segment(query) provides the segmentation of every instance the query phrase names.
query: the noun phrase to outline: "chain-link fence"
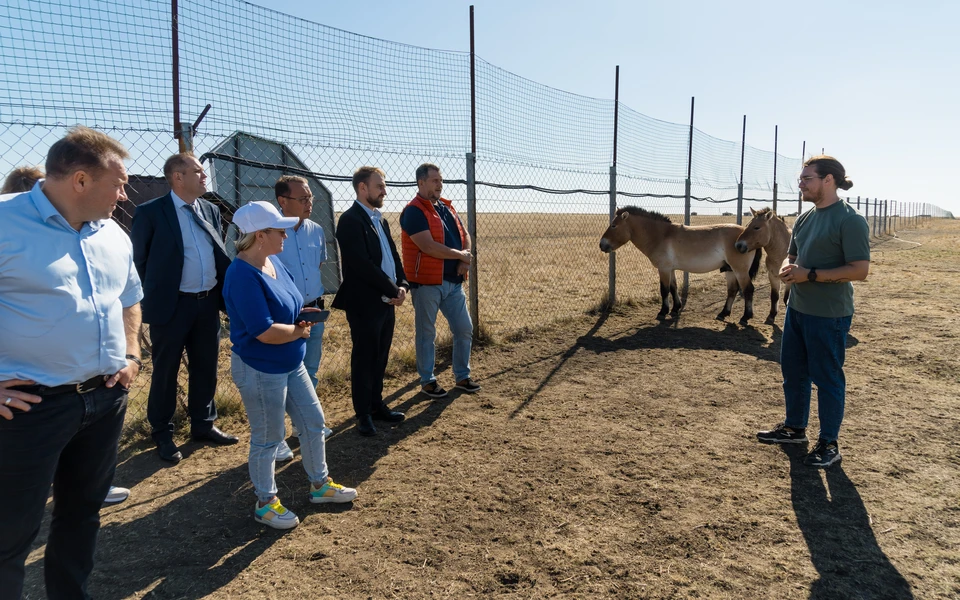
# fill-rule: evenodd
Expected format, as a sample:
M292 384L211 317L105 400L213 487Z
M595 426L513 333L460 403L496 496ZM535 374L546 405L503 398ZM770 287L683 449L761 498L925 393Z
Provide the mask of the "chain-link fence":
M433 50L371 38L309 22L237 0L0 0L0 174L22 164L41 164L49 146L75 122L98 128L123 142L131 152L129 201L118 208L115 218L128 229L136 205L168 191L161 175L163 161L178 150L180 133L212 172L210 198L219 204L228 227L235 208L251 200L273 200L272 183L281 173L307 174L319 205L315 213L335 251L333 219L355 200L349 177L357 167L370 163L386 170L389 188L383 211L399 236L398 214L415 193L413 172L421 162L438 163L446 181L444 193L476 230L476 270L468 285L476 295L476 322L482 332L495 338L515 338L558 319L575 317L600 304L609 289L609 262L597 246L612 206L637 205L695 225L737 221L749 207L777 203L779 213L790 216L799 210L796 177L803 161L709 136L687 124L668 123L637 113L619 102L576 95L526 80L463 52ZM921 219L953 216L934 206L851 198L877 235L916 225ZM349 376L349 335L344 316L335 310L325 331L320 389L343 396ZM622 252L615 263L621 295L656 296L657 274L639 252ZM399 309L392 361L396 369L411 369L414 362L413 308ZM218 404L240 406L229 374L229 340L223 335ZM139 423L144 416L150 370L148 365L131 395L131 418ZM330 291L338 282L337 264L329 264L323 278ZM178 125L193 122L208 104L213 106L196 131ZM440 341L450 337L441 319Z

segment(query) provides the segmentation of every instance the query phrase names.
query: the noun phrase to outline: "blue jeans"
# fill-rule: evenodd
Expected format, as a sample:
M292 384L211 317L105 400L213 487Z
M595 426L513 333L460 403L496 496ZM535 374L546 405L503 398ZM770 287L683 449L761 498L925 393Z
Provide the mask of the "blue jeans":
M809 417L811 397L811 382L818 386L818 412L820 423L819 437L831 441L837 441L844 413L845 403L845 376L843 370L846 340L853 316L834 318L812 316L787 308L781 343L781 366L786 409L785 425L792 428L806 428Z
M472 342L472 323L467 307L462 285L444 281L439 285L422 285L411 290L413 304L415 309L415 340L417 369L423 386L437 380L434 374L435 358L436 322L438 311L442 313L447 320L453 336L453 374L456 382L470 377L470 358Z
M234 353L231 362L231 373L240 393L247 414L251 432L251 438L248 465L251 479L258 501L267 502L277 494L274 472L277 447L285 437L285 411L289 415L300 434L302 463L310 481L319 485L325 481L328 475L323 432L324 416L314 388L310 384L310 380L303 365L288 373L274 374L261 372L244 363L242 359Z
M322 354L322 338L324 331L325 323L315 323L311 329L311 334L306 343L306 351L303 363L307 371L307 373L315 389L318 383L317 374L321 360Z
M112 388L101 387L83 395L72 392L44 397L27 412L15 411L13 420L0 419L0 486L7 501L6 509L0 512L0 598L21 598L26 561L32 543L38 534L52 482L54 496L53 513L45 550L44 575L48 598L87 598L86 585L94 564L94 553L100 524L99 511L113 479L117 457L117 445L123 424L127 401L127 391L118 385Z

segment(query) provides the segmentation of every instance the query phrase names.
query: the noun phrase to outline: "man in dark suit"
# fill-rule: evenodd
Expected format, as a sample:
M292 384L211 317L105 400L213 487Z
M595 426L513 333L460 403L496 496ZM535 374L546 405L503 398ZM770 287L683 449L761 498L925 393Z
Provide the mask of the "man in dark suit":
M334 308L345 310L351 333L352 346L351 361L351 385L354 408L358 421L358 432L364 436L377 435L373 420L396 423L404 420L404 413L389 410L382 400L383 381L393 336L395 321L395 307L403 304L409 290L399 255L387 224L379 210L386 195L385 174L380 168L365 166L357 170L353 177L353 186L357 196L355 204L342 214L337 225L336 236L341 250L342 283L332 304Z
M150 325L153 369L148 405L148 420L161 458L176 464L183 458L173 440L173 417L176 409L177 377L183 350L187 352L189 377L188 408L193 439L218 444L235 444L238 438L223 433L214 426L220 327L219 313L222 303L221 290L226 270L230 262L223 244L219 208L200 197L206 190L206 175L200 162L190 154L176 154L165 162L164 175L171 188L171 193L140 205L136 210L131 231L135 264L144 286L143 322Z

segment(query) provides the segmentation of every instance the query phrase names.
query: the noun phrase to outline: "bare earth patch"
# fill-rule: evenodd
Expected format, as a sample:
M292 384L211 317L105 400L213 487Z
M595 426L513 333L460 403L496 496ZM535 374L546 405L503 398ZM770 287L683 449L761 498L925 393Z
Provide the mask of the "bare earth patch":
M415 375L388 381L392 405L407 412L408 421L370 441L355 434L346 398L324 400L335 435L328 444L328 461L335 479L360 491L352 506L311 506L299 458L278 470L280 497L304 522L285 535L258 525L250 518L254 501L246 470L246 432L239 416L229 429L241 435L241 444L227 449L186 444L184 462L166 469L146 442L123 451L116 483L134 488L128 503L106 509L91 590L96 598L400 598L513 596L519 598L957 598L960 594L960 414L958 410L960 331L960 222L950 221L877 242L870 281L857 285L857 308L847 357L848 403L841 441L844 463L825 472L802 466L796 453L756 443L753 434L783 418L778 359L780 328L760 325L767 308L759 301L755 328L714 321L723 297L721 276L692 298L678 322L657 322L652 304L617 308L611 315L580 315L477 352L473 366L484 391L433 402L419 395ZM42 544L28 560L28 599L42 596ZM440 382L451 384L448 368Z

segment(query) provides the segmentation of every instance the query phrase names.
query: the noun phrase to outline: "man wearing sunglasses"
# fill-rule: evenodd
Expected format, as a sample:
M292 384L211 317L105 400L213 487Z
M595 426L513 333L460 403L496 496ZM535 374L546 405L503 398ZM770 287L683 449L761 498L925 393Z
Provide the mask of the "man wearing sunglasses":
M287 237L282 250L277 256L292 274L294 282L304 299L304 308L313 307L324 309L324 288L321 277L321 266L327 259L325 234L321 225L311 220L314 197L306 178L286 175L280 177L275 184L275 195L284 217L295 217L299 219L298 224L286 230ZM324 322L319 322L312 325L310 337L306 341L304 365L315 389L318 383L317 375L322 355L322 338L324 331ZM284 441L277 451L277 461L293 459L293 452ZM328 439L332 434L332 430L324 426L324 434Z
M848 190L853 186L840 162L829 156L815 156L805 162L799 180L803 200L812 203L814 207L798 217L794 225L788 256L779 274L782 281L792 284L781 343L781 361L786 413L785 420L774 428L757 434L758 440L768 443L807 443L805 431L809 417L812 382L818 386L819 442L803 462L809 466L828 467L842 460L837 442L845 406L845 377L843 371L846 339L854 310L854 291L851 282L865 280L869 272L870 253L869 228L864 218L838 196L837 189Z

